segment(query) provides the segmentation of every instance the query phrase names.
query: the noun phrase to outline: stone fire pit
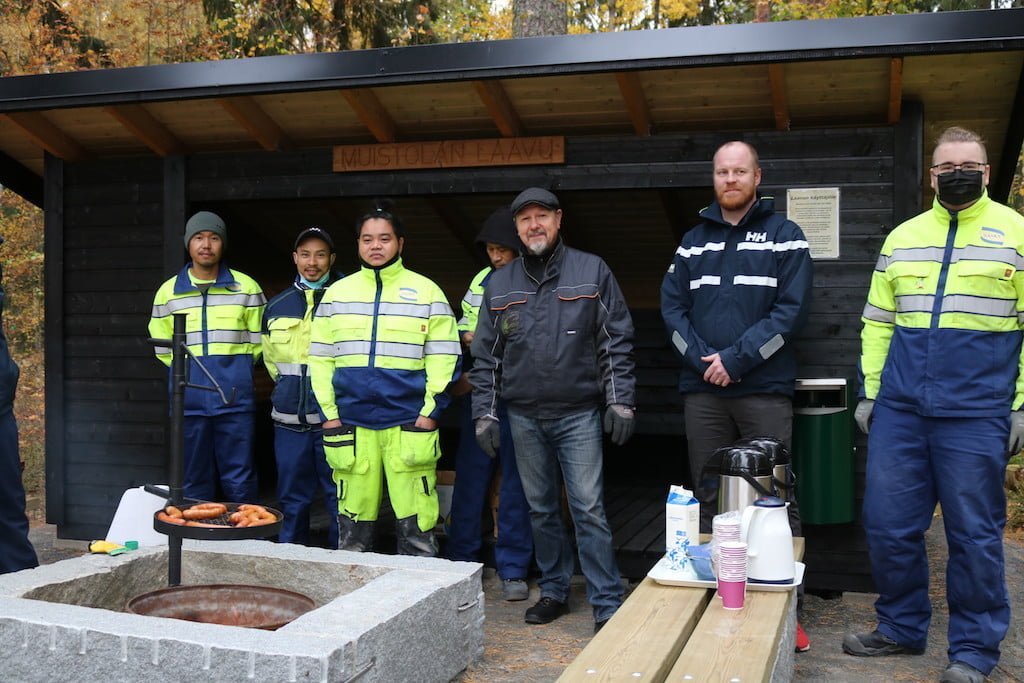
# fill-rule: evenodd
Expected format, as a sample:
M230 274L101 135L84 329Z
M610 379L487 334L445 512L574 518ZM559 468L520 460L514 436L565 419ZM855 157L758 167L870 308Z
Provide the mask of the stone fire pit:
M264 681L278 683L297 681L447 681L482 655L484 610L480 565L433 559L353 553L258 541L184 541L181 584L256 584L296 591L313 598L317 607L274 632L129 614L124 610L129 598L167 586L167 548L144 548L118 556L88 555L0 577L0 679L15 681L218 681Z

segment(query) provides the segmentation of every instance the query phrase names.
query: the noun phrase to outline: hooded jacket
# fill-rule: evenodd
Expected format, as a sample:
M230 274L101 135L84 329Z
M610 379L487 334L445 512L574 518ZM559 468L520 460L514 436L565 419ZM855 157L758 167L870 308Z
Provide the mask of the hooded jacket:
M703 221L685 234L664 277L661 292L661 310L672 345L683 361L679 382L681 393L703 392L729 396L763 393L793 395L797 364L792 342L808 316L813 268L806 240L799 226L774 212L774 199L760 196L737 226L726 222L717 201L699 213ZM709 364L699 359L717 352L733 383L724 388L702 380Z
M537 256L524 256L492 274L485 291L484 302L471 349L475 362L469 377L473 386L473 417L497 416L497 400L502 398L510 409L533 418L559 418L609 404L635 405L635 384L632 348L633 325L625 299L610 269L600 257L567 247L560 239L544 265ZM531 269L542 273L539 279L528 273L526 259L531 260Z
M508 207L501 207L493 212L485 222L475 241L484 253L484 257L489 260L486 250L486 245L492 243L507 247L518 254L522 245L515 228L514 217ZM494 268L489 265L475 275L461 302L462 316L457 323L460 336L466 333L474 332L477 324L479 308L483 300L483 292Z

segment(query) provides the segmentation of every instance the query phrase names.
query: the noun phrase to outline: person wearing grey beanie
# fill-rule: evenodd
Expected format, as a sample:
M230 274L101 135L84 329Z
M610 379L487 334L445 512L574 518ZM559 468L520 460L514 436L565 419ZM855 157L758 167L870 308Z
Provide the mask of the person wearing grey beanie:
M227 233L224 219L211 211L198 211L185 224L184 241L191 260L174 276L164 282L155 295L149 329L152 339L170 339L173 331L173 314L184 312L190 353L207 368L213 379L232 400L225 405L217 393L201 389L212 384L195 362L189 364L188 386L185 391L183 488L185 497L206 501L257 502L258 490L253 456L254 434L254 395L253 366L262 354L261 323L266 300L260 287L252 278L227 266L223 259ZM171 348L156 347L157 359L170 366Z
M207 231L215 234L219 236L224 246L226 246L227 236L227 232L225 224L222 218L213 212L207 211L199 211L192 216L186 223L184 235L184 244L187 250L193 237L200 232Z

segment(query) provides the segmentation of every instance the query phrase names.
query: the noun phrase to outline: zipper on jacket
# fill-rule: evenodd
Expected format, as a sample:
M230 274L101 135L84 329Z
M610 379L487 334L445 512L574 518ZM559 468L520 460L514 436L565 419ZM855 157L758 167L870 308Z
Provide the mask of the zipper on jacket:
M308 425L307 418L307 402L308 351L306 361L300 364L300 381L298 395L298 422L303 425ZM303 315L303 321L302 325L305 326L307 319L312 323L312 313L316 305L310 306L312 296L306 299L306 292L300 291L306 304L306 309ZM307 290L315 293L316 290Z
M371 344L368 362L368 367L371 368L375 367L375 357L377 333L379 318L379 310L381 301L383 284L381 274L379 270L375 270L376 288L374 303L373 319L370 344Z
M950 214L951 218L938 281L936 287L929 328L934 330L938 327L945 287L958 225L958 213L951 211Z
M208 327L208 290L200 292L203 300L202 309L202 341L203 355L204 357L209 355L208 342L208 336L209 332Z

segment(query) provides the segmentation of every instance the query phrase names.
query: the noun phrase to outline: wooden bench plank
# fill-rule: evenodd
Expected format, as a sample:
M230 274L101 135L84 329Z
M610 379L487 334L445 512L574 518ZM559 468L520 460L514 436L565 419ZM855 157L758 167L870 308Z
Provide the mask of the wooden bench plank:
M706 608L713 592L707 589L669 586L661 585L646 577L636 588L606 625L562 674L558 680L567 683L578 681L641 681L658 682L663 681L673 663L679 655Z
M790 609L790 601L795 600L794 591L772 592L748 590L743 610L726 610L719 599L713 598L665 681L700 681L710 683L735 681L768 683L771 679Z

